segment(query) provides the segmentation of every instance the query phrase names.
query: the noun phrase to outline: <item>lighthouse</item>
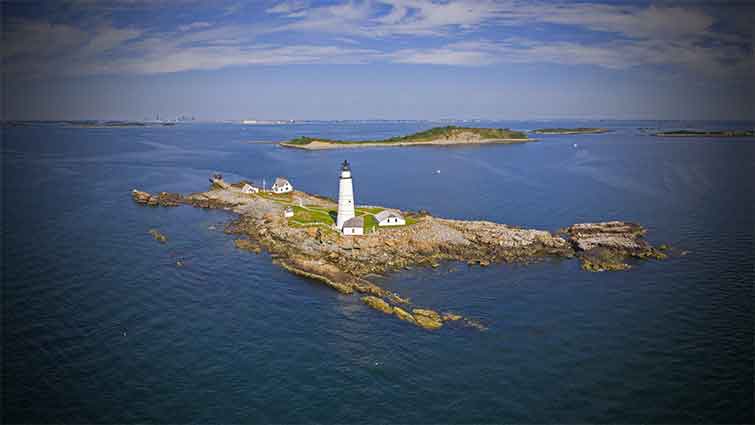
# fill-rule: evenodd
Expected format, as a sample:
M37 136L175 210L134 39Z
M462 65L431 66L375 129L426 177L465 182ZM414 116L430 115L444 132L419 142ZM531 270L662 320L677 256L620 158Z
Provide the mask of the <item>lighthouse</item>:
M350 219L355 217L354 197L351 172L350 167L347 161L344 161L341 168L339 187L338 207L336 227L341 230L345 222Z

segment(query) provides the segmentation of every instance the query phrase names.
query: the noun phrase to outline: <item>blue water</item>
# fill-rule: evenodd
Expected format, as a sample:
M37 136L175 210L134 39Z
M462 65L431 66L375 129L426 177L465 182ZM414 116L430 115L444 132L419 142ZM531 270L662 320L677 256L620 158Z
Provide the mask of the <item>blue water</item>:
M3 129L2 384L3 422L235 422L268 423L331 422L345 423L596 422L700 423L753 422L753 323L755 139L664 139L645 136L639 127L752 127L752 123L610 122L500 122L485 125L529 129L550 126L605 126L615 131L604 135L546 136L538 143L505 146L380 148L317 152L291 150L260 142L309 135L355 139L394 136L432 127L433 123L316 123L285 126L246 126L231 124L189 124L172 127L91 129L46 125ZM270 182L276 175L288 176L297 188L335 197L339 163L347 158L352 164L357 202L417 210L422 207L439 216L488 220L552 230L577 222L619 219L645 224L650 242L670 244L690 253L661 262L641 262L628 272L588 274L573 259L477 268L456 263L388 275L379 282L425 306L476 318L490 328L485 332L450 326L431 333L380 314L359 301L277 268L268 255L238 251L221 228L234 217L230 213L189 208L146 208L131 202L130 190L194 192L205 189L209 173ZM166 246L155 242L146 230L157 227L170 238Z

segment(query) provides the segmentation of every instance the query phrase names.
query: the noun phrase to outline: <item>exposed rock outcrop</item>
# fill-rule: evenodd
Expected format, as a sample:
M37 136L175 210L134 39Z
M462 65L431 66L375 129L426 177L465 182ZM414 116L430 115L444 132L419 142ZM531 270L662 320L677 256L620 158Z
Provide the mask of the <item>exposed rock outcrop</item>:
M362 301L369 306L386 314L393 314L394 310L389 304L380 298L373 296L362 296Z
M630 258L647 259L663 259L667 256L660 250L653 247L642 238L647 231L639 224L616 221L611 222L575 224L563 230L569 235L569 239L582 263L583 270L596 272L625 270L632 267L625 261Z
M138 203L153 206L175 207L183 203L183 199L182 195L175 193L161 192L156 195L152 195L146 192L140 191L136 189L132 189L132 198Z
M432 310L415 308L412 312L417 323L423 328L432 330L437 329L443 326L443 322L441 316L436 312Z

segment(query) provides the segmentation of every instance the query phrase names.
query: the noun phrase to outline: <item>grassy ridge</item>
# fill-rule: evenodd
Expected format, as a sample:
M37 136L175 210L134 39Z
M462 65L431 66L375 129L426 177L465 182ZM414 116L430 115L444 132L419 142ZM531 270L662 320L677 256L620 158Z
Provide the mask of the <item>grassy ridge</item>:
M463 133L470 133L478 135L482 139L528 139L527 135L523 132L497 128L473 128L450 126L445 127L438 127L405 136L396 137L380 140L369 140L351 141L327 139L307 137L300 137L286 142L287 144L298 145L306 145L313 142L331 143L335 144L344 143L354 144L365 143L383 143L387 144L398 143L411 142L415 143L428 142L441 139L452 139Z

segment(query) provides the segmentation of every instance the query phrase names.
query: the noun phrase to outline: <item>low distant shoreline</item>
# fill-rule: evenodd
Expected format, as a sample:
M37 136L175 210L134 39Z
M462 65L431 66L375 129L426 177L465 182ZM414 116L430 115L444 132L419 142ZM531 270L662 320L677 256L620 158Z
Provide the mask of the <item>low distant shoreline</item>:
M165 122L157 121L153 122L147 121L96 121L92 120L74 121L3 121L3 127L29 127L39 125L61 125L66 127L79 128L130 128L135 127L139 128L148 127L163 127L174 126L179 123L171 121Z
M426 146L470 145L489 144L506 144L532 142L538 140L529 138L526 133L509 129L493 128L477 128L448 126L449 127L438 127L405 136L396 137L382 140L365 140L357 141L333 140L321 138L303 137L280 143L280 146L285 147L309 150L318 150L348 148L375 147Z
M605 128L544 128L540 129L533 130L530 132L534 134L553 135L569 135L592 134L600 134L605 133L611 131Z
M738 137L755 137L755 131L751 130L724 130L708 131L686 130L677 130L673 131L665 131L657 132L651 135L658 137L715 137L719 138Z

